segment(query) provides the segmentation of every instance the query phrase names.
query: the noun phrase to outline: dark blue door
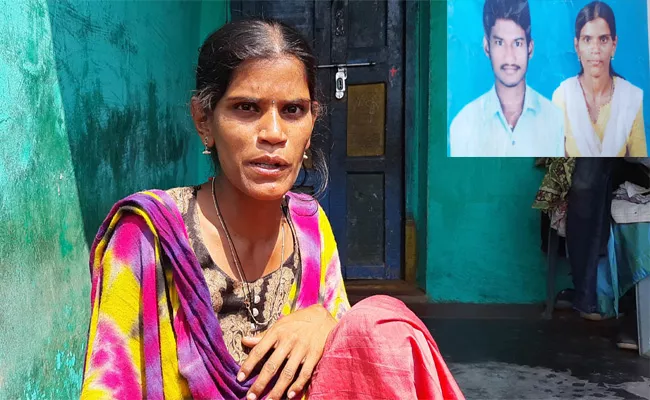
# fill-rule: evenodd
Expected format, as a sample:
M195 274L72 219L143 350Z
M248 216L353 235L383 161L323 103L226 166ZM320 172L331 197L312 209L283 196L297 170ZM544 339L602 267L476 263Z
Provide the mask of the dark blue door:
M328 214L336 238L346 279L402 279L403 206L404 190L403 175L404 111L403 106L404 2L399 0L267 1L247 1L235 0L231 2L233 18L256 15L278 18L296 27L314 43L314 47L322 67L319 72L320 90L324 98L327 112L317 125L317 136L313 146L324 151L328 157L330 181L327 192L319 201ZM312 169L308 168L298 179L297 186L309 192L318 179ZM344 82L338 79L339 98L337 98L336 74L346 76Z

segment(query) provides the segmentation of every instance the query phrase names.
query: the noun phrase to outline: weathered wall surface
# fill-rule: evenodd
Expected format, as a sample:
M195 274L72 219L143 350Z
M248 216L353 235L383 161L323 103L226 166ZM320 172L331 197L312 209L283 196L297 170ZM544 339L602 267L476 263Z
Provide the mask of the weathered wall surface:
M163 188L200 182L206 177L200 159L201 146L192 126L187 105L194 84L193 70L204 22L218 28L226 16L224 6L210 5L213 15L209 18L201 17L202 2L177 1L153 2L42 0L0 0L0 185L0 293L4 301L0 311L0 398L76 398L80 387L89 311L88 248L103 218L117 199L144 188Z
M161 188L194 182L197 169L194 155L200 155L200 145L191 123L188 104L193 86L193 69L197 53L200 18L200 2L171 1L167 2L80 1L52 0L47 3L52 27L52 45L60 82L70 146L88 243L93 237L102 219L116 200L133 192L147 188Z
M41 1L25 2L1 1L0 6L0 94L0 129L2 139L0 146L0 289L4 303L0 310L0 398L72 398L79 388L82 361L81 354L86 326L82 321L87 318L88 296L87 248L83 233L83 221L66 127L66 121L52 47L52 36L46 4Z

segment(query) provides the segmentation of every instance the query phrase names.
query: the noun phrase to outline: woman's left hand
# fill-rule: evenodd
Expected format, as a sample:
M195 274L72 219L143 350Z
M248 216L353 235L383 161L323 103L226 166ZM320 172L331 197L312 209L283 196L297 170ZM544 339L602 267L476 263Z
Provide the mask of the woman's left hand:
M271 328L262 335L252 338L246 337L241 340L244 345L252 348L248 357L243 363L237 378L241 382L245 380L269 350L274 349L271 355L262 368L258 377L247 394L249 400L259 399L264 390L279 368L286 360L286 364L282 370L274 387L266 399L279 400L293 381L288 393L288 397L293 398L304 389L322 355L327 337L337 322L322 305L313 305L280 318ZM297 370L301 371L296 378Z

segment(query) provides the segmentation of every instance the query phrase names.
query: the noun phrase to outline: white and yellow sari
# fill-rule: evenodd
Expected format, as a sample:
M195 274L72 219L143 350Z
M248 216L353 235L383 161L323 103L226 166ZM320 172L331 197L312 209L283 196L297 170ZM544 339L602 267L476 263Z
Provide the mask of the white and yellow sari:
M643 91L622 78L614 77L614 92L611 101L602 107L595 123L590 118L583 92L577 76L565 80L553 94L552 101L564 111L565 119L566 155L570 157L647 157L648 152L646 142L643 113Z

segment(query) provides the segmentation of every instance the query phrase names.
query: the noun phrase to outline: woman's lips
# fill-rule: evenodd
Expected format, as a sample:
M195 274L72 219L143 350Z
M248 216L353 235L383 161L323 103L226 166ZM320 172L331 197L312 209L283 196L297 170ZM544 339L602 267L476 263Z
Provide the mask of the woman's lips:
M282 174L285 170L289 168L289 165L271 163L257 162L251 162L248 164L254 172L259 175L267 177L276 177Z

